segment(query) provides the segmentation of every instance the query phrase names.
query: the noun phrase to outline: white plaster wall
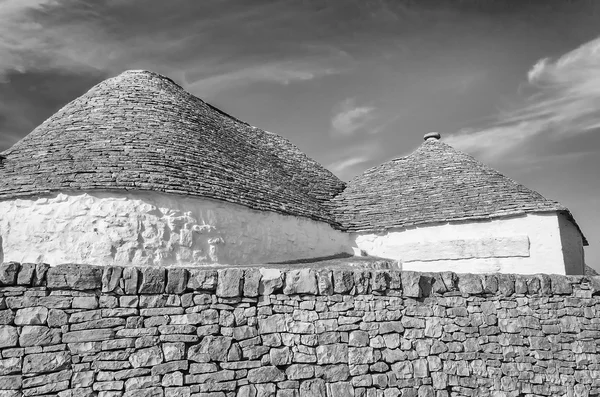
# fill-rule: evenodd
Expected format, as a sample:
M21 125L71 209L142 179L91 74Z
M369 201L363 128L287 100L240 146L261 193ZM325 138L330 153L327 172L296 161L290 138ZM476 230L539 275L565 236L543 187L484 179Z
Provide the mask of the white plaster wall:
M243 206L217 201L177 196L151 192L118 193L108 192L62 193L46 198L20 199L0 202L0 240L5 261L34 262L42 261L52 265L69 262L105 265L177 265L211 263L233 264L238 263L261 263L332 255L350 250L349 236L332 228L327 224L308 219L249 209Z
M573 275L585 274L585 266L583 240L581 234L574 224L567 219L563 214L559 214L558 217L561 241L564 260L565 262L566 274Z
M518 273L525 274L546 273L565 274L565 270L558 217L557 213L540 213L513 217L497 218L492 220L456 222L434 225L390 230L382 234L358 233L353 236L355 252L363 251L370 255L394 259L401 261L403 270L427 271L452 271L462 273Z

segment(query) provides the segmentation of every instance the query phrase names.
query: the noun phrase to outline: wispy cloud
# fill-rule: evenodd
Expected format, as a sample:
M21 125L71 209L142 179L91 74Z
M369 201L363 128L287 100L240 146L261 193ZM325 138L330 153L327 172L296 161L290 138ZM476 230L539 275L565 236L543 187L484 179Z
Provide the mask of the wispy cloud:
M218 91L237 86L258 82L268 82L286 85L296 82L307 81L326 76L341 73L342 70L328 66L323 63L313 63L300 60L295 61L279 62L271 62L237 68L231 71L225 73L212 75L209 77L202 78L187 84L186 88L193 92L198 92L199 95L207 95Z
M488 127L480 129L465 129L447 138L447 142L466 151L477 153L488 159L496 159L537 138L563 139L600 129L600 37L554 60L547 58L539 60L530 70L527 77L529 85L538 91L529 98L523 107L500 115L497 121Z
M371 160L368 156L359 155L358 156L350 157L330 164L326 167L335 174L339 174L345 171L349 168L365 163Z
M354 98L349 98L341 103L337 108L332 118L331 123L333 130L331 131L335 134L344 135L350 135L365 127L373 118L374 107L362 105L362 106L357 105Z
M378 162L381 155L381 146L379 142L371 140L371 141L356 143L340 148L334 152L326 166L327 168L343 180L348 180L360 173L369 166L373 165L373 162Z
M193 2L182 5L177 13L161 1L152 1L142 10L136 2L99 2L87 0L0 0L0 79L12 71L22 72L52 70L79 72L92 69L105 71L108 76L126 69L149 69L166 74L179 81L185 81L209 92L217 92L221 87L226 88L259 82L270 82L281 84L306 81L341 72L351 63L349 55L336 47L308 40L299 42L285 35L285 26L294 23L294 7L283 7L277 3L263 1L249 6L238 2L220 1ZM264 22L264 15L271 15L269 22Z

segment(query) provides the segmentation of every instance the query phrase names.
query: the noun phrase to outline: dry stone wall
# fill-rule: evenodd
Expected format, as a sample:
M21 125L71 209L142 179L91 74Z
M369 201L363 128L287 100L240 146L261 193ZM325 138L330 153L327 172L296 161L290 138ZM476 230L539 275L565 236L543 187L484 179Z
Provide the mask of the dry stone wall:
M238 268L214 269L96 267L85 265L4 264L0 266L0 396L186 397L400 397L501 396L597 396L600 390L600 278L582 276L435 274L381 270L357 271L353 270L303 269L287 270Z

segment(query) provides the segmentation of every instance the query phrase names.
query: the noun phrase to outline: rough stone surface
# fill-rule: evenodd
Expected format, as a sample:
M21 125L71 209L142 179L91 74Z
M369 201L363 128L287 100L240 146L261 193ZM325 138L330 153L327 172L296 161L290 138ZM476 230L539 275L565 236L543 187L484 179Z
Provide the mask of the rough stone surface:
M284 290L284 294L290 295L291 294L308 294L317 295L318 290L315 272L311 269L303 269L299 270L291 270L286 273Z
M12 347L17 346L19 335L16 327L8 325L0 325L0 348Z
M102 277L103 267L85 265L67 264L50 268L47 273L47 282L49 288L83 290L100 289L102 286Z
M218 270L218 283L216 292L217 296L226 298L231 297L237 297L241 295L242 291L242 285L244 273L244 269L228 269L224 270Z
M15 262L4 263L0 264L0 286L6 286L15 285L17 282L17 278L20 266L20 264ZM1 250L0 254L2 254Z
M105 270L101 288L88 289L91 283L56 281L59 273L38 279L28 266L16 266L30 284L2 287L0 296L0 396L57 395L61 397L93 396L287 397L516 396L591 396L599 394L600 336L600 290L594 277L486 275L427 274L381 270L315 270L265 271L242 269L233 273L203 269L163 269L162 274L133 268Z

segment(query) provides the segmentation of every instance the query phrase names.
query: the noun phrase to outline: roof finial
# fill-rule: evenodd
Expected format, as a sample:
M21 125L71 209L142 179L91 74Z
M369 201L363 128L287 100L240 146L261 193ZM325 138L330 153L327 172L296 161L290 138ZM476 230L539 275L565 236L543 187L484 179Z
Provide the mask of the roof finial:
M424 135L424 139L425 141L432 140L438 140L441 138L441 134L437 132L430 132Z

